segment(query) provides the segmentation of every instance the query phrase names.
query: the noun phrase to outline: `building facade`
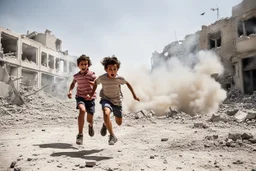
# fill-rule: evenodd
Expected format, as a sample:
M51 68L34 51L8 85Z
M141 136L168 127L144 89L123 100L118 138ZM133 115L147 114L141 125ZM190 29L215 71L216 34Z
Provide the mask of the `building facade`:
M10 76L14 81L14 86L19 90L22 85L29 87L34 87L39 88L46 87L45 90L50 91L54 91L53 88L58 89L63 89L67 86L67 82L70 75L72 75L76 66L75 59L76 61L76 57L68 55L68 51L63 52L61 48L62 41L51 34L50 30L46 30L45 33L29 32L25 35L21 35L13 32L11 30L2 28L0 26L0 87L2 90L2 94L0 90L0 95L3 95L9 87L8 83Z

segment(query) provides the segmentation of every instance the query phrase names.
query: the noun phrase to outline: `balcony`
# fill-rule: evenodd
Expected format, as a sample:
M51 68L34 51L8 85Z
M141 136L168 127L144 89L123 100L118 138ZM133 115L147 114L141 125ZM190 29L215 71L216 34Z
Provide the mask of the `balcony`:
M236 46L237 52L241 53L246 52L255 51L256 49L256 45L255 47L256 41L256 35L252 35L248 36L243 36L237 39L236 44Z

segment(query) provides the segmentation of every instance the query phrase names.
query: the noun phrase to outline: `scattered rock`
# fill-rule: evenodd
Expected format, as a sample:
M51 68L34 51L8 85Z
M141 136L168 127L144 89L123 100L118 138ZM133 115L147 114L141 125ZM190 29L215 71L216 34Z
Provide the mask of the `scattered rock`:
M236 143L240 145L241 147L243 143L244 142L240 139L236 140Z
M42 131L47 131L44 129L42 129Z
M32 161L32 158L27 158L27 161Z
M96 161L86 161L86 165L84 166L88 167L92 167L96 165Z
M218 122L222 120L221 116L218 114L213 114L209 120L209 121L214 122Z
M229 133L228 135L228 139L233 139L231 140L236 141L238 139L242 139L241 134L240 133L236 133L232 134L234 133Z
M172 117L178 114L178 111L174 110L170 107L169 108L170 111L167 113L167 117Z
M252 110L246 110L247 114L248 112L247 119L255 119L256 117L256 111Z
M213 135L214 140L215 139L218 139L219 136L217 135Z
M231 110L233 109L229 110L226 112L228 114L226 115L233 116L240 110L236 109Z
M253 135L249 133L243 133L241 136L242 139L244 140L248 140L254 137L253 136Z
M62 164L58 164L60 165L57 165L58 168L62 168Z
M254 138L252 138L247 141L249 141L253 144L255 144L256 142L256 138L252 139Z
M181 167L176 167L177 171L179 168L179 170L183 168Z
M155 158L152 154L150 157L150 159L154 159Z
M236 161L232 163L235 164L242 164L245 163L239 160Z
M14 168L16 164L16 161L13 161L10 166L10 168Z
M206 136L205 139L209 140L213 140L218 139L218 135L213 135L211 136Z
M166 159L162 162L165 164L167 164L168 163Z
M211 147L211 145L209 144L204 144L204 147L207 148Z
M232 139L228 139L226 143L226 146L230 147L232 142L234 141Z
M14 171L21 171L21 168L14 168Z
M168 138L162 138L161 141L168 141Z
M230 145L230 147L236 147L236 143L234 142L233 141Z
M203 123L194 123L193 129L194 128L203 128L204 129L209 128L209 126Z
M156 113L152 110L150 110L150 112L152 115L153 117L155 114Z

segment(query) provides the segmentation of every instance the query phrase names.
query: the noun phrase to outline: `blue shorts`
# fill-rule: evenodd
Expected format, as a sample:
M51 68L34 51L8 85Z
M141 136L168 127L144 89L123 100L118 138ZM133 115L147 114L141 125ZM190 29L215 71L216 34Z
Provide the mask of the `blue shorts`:
M118 106L113 104L108 100L104 99L101 99L100 103L102 106L102 110L106 107L110 109L113 113L115 117L122 118L122 106Z
M87 100L82 97L76 96L76 109L80 109L78 108L79 104L83 104L85 106L86 110L86 112L93 115L95 112L95 104L94 99L92 100Z

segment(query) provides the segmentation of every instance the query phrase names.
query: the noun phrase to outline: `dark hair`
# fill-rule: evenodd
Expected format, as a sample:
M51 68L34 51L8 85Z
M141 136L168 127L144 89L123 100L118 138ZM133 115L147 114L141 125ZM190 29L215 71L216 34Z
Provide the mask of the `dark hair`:
M83 61L88 61L88 66L90 67L92 64L89 56L87 56L83 54L77 59L77 64L78 66L80 62Z
M121 62L116 58L118 57L113 56L111 57L105 57L101 62L104 67L104 69L107 69L108 67L108 65L115 65L116 63L118 70L120 68Z

